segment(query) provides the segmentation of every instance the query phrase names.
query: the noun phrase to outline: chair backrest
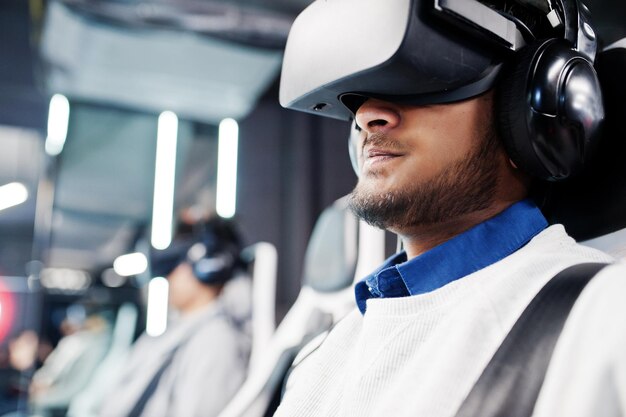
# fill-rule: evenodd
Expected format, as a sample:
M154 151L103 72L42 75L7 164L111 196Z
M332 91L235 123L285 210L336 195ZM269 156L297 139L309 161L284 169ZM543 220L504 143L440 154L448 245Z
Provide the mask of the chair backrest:
M278 258L275 246L267 242L259 242L244 249L242 256L248 265L248 274L251 279L245 280L251 283L251 288L237 288L237 294L229 304L233 305L229 309L234 313L235 308L241 310L240 316L248 309L251 340L250 367L254 365L262 351L266 348L276 328L276 314L275 309L277 266ZM248 291L248 296L242 304L241 290ZM234 280L229 286L238 283Z
M592 239L580 242L581 244L595 248L611 255L617 259L626 259L626 229L622 229L618 231Z
M314 290L323 293L339 291L347 287L352 283L356 267L357 251L357 219L347 213L343 206L346 202L340 201L323 212L318 219L308 244L304 260L303 285L310 287Z
M357 273L365 269L372 270L374 265L380 263L384 257L384 232L373 228L357 220L347 207L345 198L337 201L323 212L316 223L307 249L302 277L303 285L297 298L259 358L251 367L248 377L241 389L219 417L261 417L271 414L275 405L273 401L281 389L283 380L295 356L302 346L315 337L326 331L336 322L354 308L353 284Z

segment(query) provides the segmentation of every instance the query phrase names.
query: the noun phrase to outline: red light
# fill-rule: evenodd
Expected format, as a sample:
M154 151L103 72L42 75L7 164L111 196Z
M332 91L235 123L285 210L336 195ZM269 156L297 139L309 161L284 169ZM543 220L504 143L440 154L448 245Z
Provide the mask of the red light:
M14 317L14 301L12 295L12 293L8 291L0 280L0 343L4 341L12 326Z

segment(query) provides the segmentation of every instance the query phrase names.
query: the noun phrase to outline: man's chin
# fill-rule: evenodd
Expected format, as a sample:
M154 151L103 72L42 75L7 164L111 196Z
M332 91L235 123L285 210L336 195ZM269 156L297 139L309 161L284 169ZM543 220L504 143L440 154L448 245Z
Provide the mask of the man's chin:
M360 182L350 195L349 200L349 207L356 216L373 226L386 230L396 216L393 203L396 199L393 192L377 189L369 184Z

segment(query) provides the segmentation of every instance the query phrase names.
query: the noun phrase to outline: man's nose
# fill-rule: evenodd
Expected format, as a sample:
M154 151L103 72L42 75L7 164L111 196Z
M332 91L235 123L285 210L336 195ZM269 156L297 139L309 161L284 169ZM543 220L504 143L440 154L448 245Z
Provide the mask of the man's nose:
M357 124L360 128L368 133L372 133L381 132L385 133L399 125L401 119L399 111L390 103L381 100L373 99L368 99L364 104L359 107L356 113L355 118Z

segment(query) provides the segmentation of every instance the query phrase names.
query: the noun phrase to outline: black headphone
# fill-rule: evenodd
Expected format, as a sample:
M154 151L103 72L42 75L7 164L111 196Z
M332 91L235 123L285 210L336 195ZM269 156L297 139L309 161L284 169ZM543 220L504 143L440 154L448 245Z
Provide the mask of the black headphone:
M586 159L593 150L604 116L604 110L601 89L593 63L597 47L596 36L589 22L589 11L580 0L558 0L563 19L564 37L537 41L519 50L503 70L498 84L497 107L499 131L507 153L516 166L536 178L551 181L566 179L580 171ZM353 122L348 144L352 165L359 176L354 136L356 127ZM561 19L556 10L550 15L554 19Z
M208 285L224 283L233 277L238 268L245 268L245 263L240 256L242 247L240 237L233 223L223 219L216 218L205 222L191 225L185 224L179 225L179 230L168 248L161 250L152 249L150 253L150 267L152 276L167 276L180 264L186 262L191 266L194 276L200 281Z
M191 265L194 276L200 281L206 284L217 284L224 283L233 277L234 273L241 263L240 257L241 249L240 239L233 225L222 219L216 219L195 226L193 242L186 252L185 261Z
M593 63L597 46L596 36L589 23L589 10L579 1L558 0L564 22L564 37L537 41L521 49L510 62L506 63L498 85L497 110L500 133L507 153L516 166L536 178L552 181L565 179L580 171L592 150L604 116L603 100L600 85Z

